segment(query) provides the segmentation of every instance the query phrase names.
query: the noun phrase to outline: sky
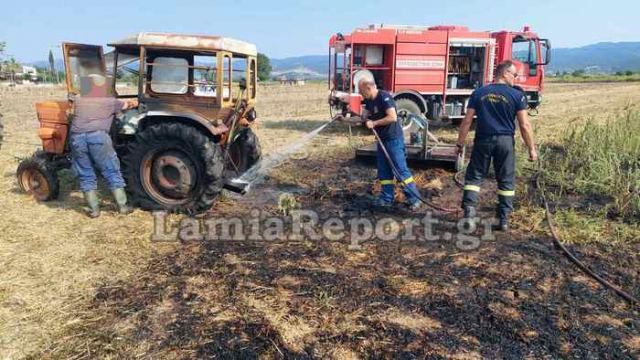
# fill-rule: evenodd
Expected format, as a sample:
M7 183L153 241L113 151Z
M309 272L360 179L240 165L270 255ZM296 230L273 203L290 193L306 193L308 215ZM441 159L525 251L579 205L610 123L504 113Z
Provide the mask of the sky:
M0 40L7 43L6 53L23 62L46 60L50 49L59 57L59 44L64 41L102 45L130 34L145 31L176 32L228 36L256 44L259 51L273 58L326 54L330 35L337 32L349 32L355 28L373 24L434 25L444 24L468 26L472 30L519 30L527 24L541 36L551 39L553 47L577 47L604 41L640 41L640 2L636 0L593 1L589 0L483 1L477 0L467 1L391 0L353 1L345 0L331 1L279 0L265 1L231 0L222 1L212 0L175 1L163 0L112 0L100 2L82 0L48 1L33 0L25 2L9 1L2 5L3 14L0 18Z

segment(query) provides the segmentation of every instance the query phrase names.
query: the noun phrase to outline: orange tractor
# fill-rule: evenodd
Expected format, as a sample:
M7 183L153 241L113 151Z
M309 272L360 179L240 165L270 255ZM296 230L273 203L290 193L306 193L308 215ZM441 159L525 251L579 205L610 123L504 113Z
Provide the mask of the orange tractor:
M190 213L199 213L209 209L223 188L238 192L243 191L237 184L226 180L237 177L256 163L261 157L260 143L250 126L257 117L254 107L257 89L257 51L254 45L241 41L223 37L158 33L140 33L109 44L115 50L103 56L102 46L63 43L68 101L49 101L35 104L40 124L38 133L44 147L19 164L17 175L20 187L42 202L57 198L59 188L57 174L58 170L70 167L70 156L67 142L70 123L73 119L73 97L78 96L80 77L95 74L113 79L111 89L113 95L122 99L137 98L140 105L115 116L110 135L121 161L130 201L141 208L151 210L161 209Z

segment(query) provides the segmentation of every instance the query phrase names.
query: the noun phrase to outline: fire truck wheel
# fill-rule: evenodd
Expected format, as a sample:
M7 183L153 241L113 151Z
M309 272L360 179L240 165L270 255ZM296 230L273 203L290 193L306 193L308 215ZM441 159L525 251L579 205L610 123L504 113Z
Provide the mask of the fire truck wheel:
M19 186L21 190L30 194L38 201L48 201L57 198L59 191L59 183L56 170L49 161L49 158L46 153L39 151L34 154L29 158L22 161L19 165L17 171L17 178Z
M165 210L190 214L197 214L210 209L222 188L224 164L220 147L201 132L192 126L176 123L162 123L152 125L137 134L135 140L130 143L123 162L123 171L132 203L146 210Z
M413 121L410 117L411 114L419 116L423 113L422 112L419 106L413 100L405 98L400 98L395 101L396 102L396 106L398 118L401 122L403 130L408 130L413 125Z
M243 173L259 161L261 157L261 147L258 138L252 130L253 129L246 127L248 128L243 128L237 131L231 144L229 150L230 160L233 164L229 164L228 170L236 171L238 176Z

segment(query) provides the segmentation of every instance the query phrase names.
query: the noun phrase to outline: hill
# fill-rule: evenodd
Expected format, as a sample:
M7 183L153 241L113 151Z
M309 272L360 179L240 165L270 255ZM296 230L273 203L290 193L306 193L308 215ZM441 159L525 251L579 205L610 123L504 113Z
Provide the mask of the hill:
M640 42L603 42L576 48L560 48L552 49L552 61L546 68L546 72L570 71L585 69L593 73L610 73L629 70L640 71ZM328 55L311 55L278 59L270 59L275 73L284 73L300 67L320 74L326 74L328 67Z
M575 70L584 69L591 73L613 73L617 71L640 71L640 42L602 42L581 47L571 48L558 48L552 49L552 61L546 68L547 73L564 72L570 72ZM291 57L279 59L271 59L273 70L272 76L300 77L306 79L324 79L328 70L328 55L314 55ZM40 67L48 67L48 61L38 61L31 64ZM61 59L56 59L56 68L62 71L65 68Z
M547 67L547 72L570 71L584 69L590 72L598 72L609 73L629 70L636 71L640 71L640 42L603 42L576 48L564 48L552 49L552 61Z

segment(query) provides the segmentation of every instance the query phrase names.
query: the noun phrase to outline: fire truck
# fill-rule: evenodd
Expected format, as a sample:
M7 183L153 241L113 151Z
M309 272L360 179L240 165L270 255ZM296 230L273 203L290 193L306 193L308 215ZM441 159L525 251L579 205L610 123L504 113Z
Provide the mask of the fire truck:
M505 60L513 60L517 69L516 85L526 93L530 109L535 109L540 104L544 78L544 65L549 64L551 47L548 39L542 39L527 26L521 31L470 31L467 27L444 25L429 27L372 25L365 28L359 28L349 34L338 33L331 36L329 44L329 72L330 104L339 111L360 113L362 99L357 90L358 81L363 77L373 77L378 87L392 93L396 102L399 119L406 131L411 126L416 115L432 121L459 122L464 116L471 93L477 88L493 81L495 66Z

